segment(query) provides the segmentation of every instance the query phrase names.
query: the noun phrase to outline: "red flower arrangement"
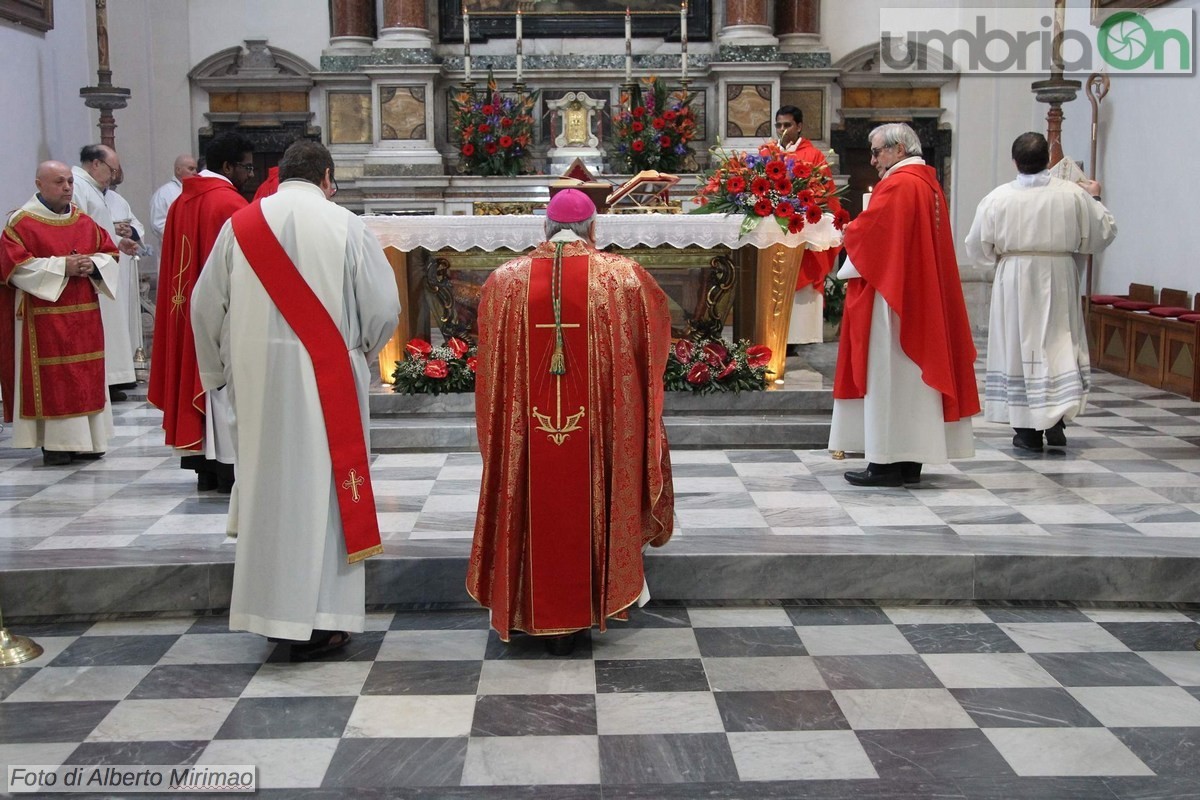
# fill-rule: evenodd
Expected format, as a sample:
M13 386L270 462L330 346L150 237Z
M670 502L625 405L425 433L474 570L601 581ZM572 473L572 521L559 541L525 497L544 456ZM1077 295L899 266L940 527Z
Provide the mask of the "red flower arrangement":
M722 213L743 215L742 232L753 230L763 219L772 218L784 231L798 233L808 224L817 224L825 212L833 213L835 226L840 230L849 220L849 214L842 208L837 196L838 192L826 165L814 165L797 160L793 154L785 152L776 141L768 141L761 146L757 154L717 152L713 156L718 166L700 177L702 187L694 198L699 207L690 213Z
M770 349L762 345L751 345L744 339L733 345L721 340L705 340L697 342L681 339L675 342L668 358L663 384L668 391L691 391L702 394L723 391L754 391L766 389L768 371L767 367L771 356Z
M691 98L680 93L669 93L665 84L654 77L642 79L645 90L640 86L635 87L632 96L622 95L622 110L613 117L616 144L614 158L625 172L632 173L652 169L670 173L679 171L693 151L690 145L696 134L696 118L690 106Z
M458 143L461 170L470 174L482 176L523 174L529 171L529 154L533 133L533 111L538 97L538 92L512 97L501 94L493 77L489 74L486 93L479 95L460 93L451 99L452 110L451 121L452 135Z
M406 360L398 362L393 375L394 382L393 389L399 393L429 393L433 394L474 391L477 360L475 346L457 337L452 337L442 345L435 347L424 339L416 338L409 341L405 347Z

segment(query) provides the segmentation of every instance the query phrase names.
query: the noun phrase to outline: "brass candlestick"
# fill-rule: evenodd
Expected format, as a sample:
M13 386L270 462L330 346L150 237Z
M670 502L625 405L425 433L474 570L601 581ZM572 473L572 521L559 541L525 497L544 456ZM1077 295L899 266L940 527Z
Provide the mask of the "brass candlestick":
M43 652L43 648L28 637L12 635L3 624L2 610L0 610L0 667L14 666L27 662L40 656Z

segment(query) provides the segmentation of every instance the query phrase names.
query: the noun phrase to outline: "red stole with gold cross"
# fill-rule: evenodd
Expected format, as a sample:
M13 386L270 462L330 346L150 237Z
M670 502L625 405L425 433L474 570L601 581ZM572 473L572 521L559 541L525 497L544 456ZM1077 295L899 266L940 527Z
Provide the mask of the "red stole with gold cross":
M352 367L343 336L328 311L297 269L269 226L261 210L261 201L256 201L231 217L234 233L241 250L275 306L304 346L311 358L331 457L333 476L349 564L383 552L371 482L367 450Z
M530 411L528 443L529 469L529 537L526 552L531 614L530 629L544 635L587 628L593 624L592 581L591 414L589 404L588 255L562 257L560 244L557 258L532 258L528 294L528 401L526 406Z

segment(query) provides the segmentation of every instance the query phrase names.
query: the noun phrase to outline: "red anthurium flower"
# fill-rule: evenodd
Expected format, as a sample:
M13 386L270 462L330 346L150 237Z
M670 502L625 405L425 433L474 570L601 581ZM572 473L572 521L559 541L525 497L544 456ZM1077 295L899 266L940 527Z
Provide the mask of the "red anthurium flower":
M669 136L664 135L659 138L659 143L661 147L666 148L670 147L672 143Z
M717 380L722 380L733 374L737 370L737 365L736 361L730 361L717 376Z
M509 135L504 135L499 138L499 143L500 147L506 149L512 146L513 140Z
M754 179L751 185L752 192L757 195L765 195L771 190L771 183L766 178L759 176Z
M769 199L761 198L756 203L753 209L756 215L764 217L771 215L773 211L773 207Z
M794 215L795 211L791 203L787 201L782 201L775 207L775 215L781 219L785 218L789 219Z
M466 359L466 365L468 370L473 373L477 372L477 366L478 358L473 356Z
M711 366L715 368L722 368L728 358L728 351L720 342L707 342L702 349L704 360Z
M711 371L706 363L700 362L693 365L689 371L686 377L687 382L696 385L702 385L708 383L711 379Z
M473 155L475 151L475 146L471 143L468 142L462 146L461 150L462 156L469 157Z
M726 183L726 188L730 193L737 194L743 192L746 187L745 180L740 176L735 175L729 178Z
M430 354L432 347L430 343L420 338L413 338L405 346L406 353L416 357L423 357Z
M638 152L642 152L645 147L645 143L641 140L635 140L631 146L634 151Z
M428 377L439 379L443 379L447 377L448 373L448 368L447 363L443 360L435 359L430 361L424 366L423 374Z
M674 346L674 354L677 360L682 363L688 363L691 359L695 351L695 346L693 342L685 339L679 339Z
M809 205L805 212L806 221L811 224L817 224L821 219L822 215L822 211L817 205Z
M462 358L470 348L469 344L463 340L457 337L451 337L445 344L453 353L456 358Z
M753 367L764 366L768 364L772 355L772 351L766 345L754 345L747 348L747 361L749 365Z

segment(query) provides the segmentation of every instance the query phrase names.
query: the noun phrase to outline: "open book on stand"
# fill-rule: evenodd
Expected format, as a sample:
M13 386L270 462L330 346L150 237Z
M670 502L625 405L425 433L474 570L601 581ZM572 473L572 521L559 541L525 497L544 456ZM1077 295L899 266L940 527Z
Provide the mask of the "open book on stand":
M612 213L679 213L680 209L678 204L671 204L669 197L669 189L680 181L679 176L652 170L644 170L634 175L631 179L608 195L606 200Z

